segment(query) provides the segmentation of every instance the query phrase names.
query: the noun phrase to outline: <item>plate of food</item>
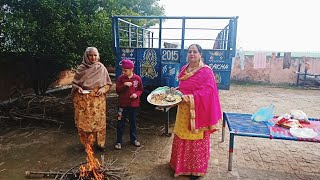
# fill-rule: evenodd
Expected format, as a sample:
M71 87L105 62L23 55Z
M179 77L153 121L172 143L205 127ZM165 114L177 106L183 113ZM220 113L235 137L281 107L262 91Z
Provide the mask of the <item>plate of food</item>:
M177 90L171 90L171 88L164 86L165 87L160 87L151 92L147 97L147 101L151 104L158 106L164 106L162 107L168 106L172 106L177 104L182 101L182 92L181 92Z
M84 90L83 89L82 94L88 94L92 91L90 90Z
M319 134L312 129L310 128L300 128L292 127L294 128L290 128L290 134L295 137L302 138L313 138L317 136Z

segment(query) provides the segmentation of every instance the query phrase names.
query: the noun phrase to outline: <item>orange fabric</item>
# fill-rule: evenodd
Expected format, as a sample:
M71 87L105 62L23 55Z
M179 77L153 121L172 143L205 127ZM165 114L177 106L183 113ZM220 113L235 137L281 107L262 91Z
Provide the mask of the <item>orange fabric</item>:
M106 128L106 95L94 96L98 89L94 89L90 94L83 94L75 93L74 98L75 120L76 125L81 131L88 132L96 132L101 131L101 130Z
M88 145L88 142L91 146L93 145L89 139L89 136L92 134L93 135L95 140L96 140L99 147L104 148L105 148L106 138L106 129L104 129L102 130L97 132L93 132L95 133L80 131L79 129L78 133L80 140L80 141L84 146L85 148L87 143Z

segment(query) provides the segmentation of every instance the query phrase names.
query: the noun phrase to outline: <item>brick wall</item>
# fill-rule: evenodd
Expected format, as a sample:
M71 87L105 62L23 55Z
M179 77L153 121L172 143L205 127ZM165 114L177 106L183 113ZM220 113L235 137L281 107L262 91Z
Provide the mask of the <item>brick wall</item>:
M266 56L266 68L254 68L254 55L245 55L242 63L239 57L235 58L233 64L233 68L231 72L231 79L233 80L257 82L262 82L274 84L279 84L283 83L290 84L296 84L297 76L296 72L298 71L299 63L301 63L301 72L304 72L305 66L305 62L310 62L311 67L308 71L308 73L316 74L320 74L320 58L306 57L291 57L291 62L289 68L283 68L283 57L278 57Z

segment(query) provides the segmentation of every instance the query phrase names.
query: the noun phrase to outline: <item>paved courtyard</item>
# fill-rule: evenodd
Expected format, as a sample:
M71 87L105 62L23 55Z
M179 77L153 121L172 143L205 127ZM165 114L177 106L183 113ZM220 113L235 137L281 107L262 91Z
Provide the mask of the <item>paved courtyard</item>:
M225 142L221 142L221 131L211 136L212 152L207 175L199 179L205 180L242 179L262 180L303 179L320 179L320 143L316 143L280 140L274 140L258 138L236 136L235 141L233 165L233 170L228 172L228 162L229 136L227 130ZM79 141L74 125L72 112L65 112L65 125L58 128L53 125L40 125L38 121L23 122L21 127L7 127L5 133L0 132L0 180L18 180L25 179L25 171L55 171L66 170L84 161L86 156L84 150ZM142 145L140 148L130 146L128 142L123 144L123 148L120 152L113 148L115 140L115 127L116 97L108 96L107 129L107 147L105 152L94 151L97 158L103 155L107 158L114 161L114 166L126 168L126 174L123 179L134 180L156 180L160 179L169 180L174 179L181 180L189 178L185 176L174 178L169 163L173 136L169 137L159 135L166 118L166 114L158 111L150 111L138 118L138 137ZM223 112L254 113L259 107L266 106L273 102L275 106L275 114L280 114L288 112L292 109L299 109L303 111L310 117L320 117L320 90L315 90L288 88L279 88L267 86L256 86L232 85L230 91L220 91L220 95ZM170 132L174 125L174 113L171 113L170 126ZM123 139L128 140L128 132Z

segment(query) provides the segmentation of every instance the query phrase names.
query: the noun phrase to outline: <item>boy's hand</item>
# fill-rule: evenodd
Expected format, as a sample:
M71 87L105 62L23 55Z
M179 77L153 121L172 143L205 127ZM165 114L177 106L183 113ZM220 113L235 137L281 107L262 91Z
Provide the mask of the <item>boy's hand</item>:
M132 86L132 82L125 82L124 85L129 87Z
M135 93L134 93L129 97L132 99L133 99L137 98L137 94Z

